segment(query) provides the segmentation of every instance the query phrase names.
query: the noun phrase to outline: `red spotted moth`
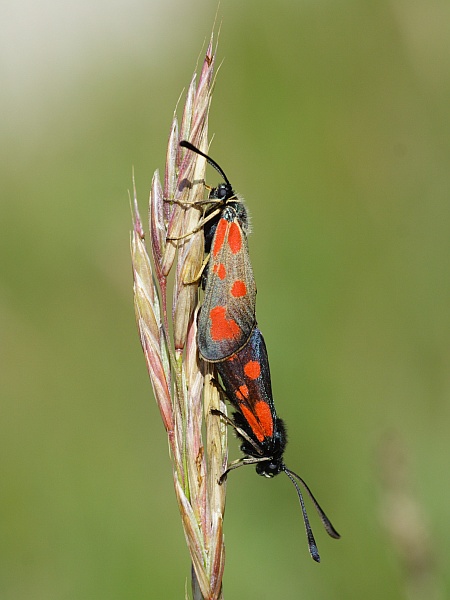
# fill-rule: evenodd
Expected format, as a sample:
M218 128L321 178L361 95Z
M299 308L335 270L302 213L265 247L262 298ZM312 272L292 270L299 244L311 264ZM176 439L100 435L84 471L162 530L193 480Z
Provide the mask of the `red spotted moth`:
M254 464L259 475L271 478L282 472L291 480L298 494L305 526L310 554L315 561L321 562L307 513L299 483L303 485L319 515L328 534L335 539L340 537L303 479L285 466L283 457L287 441L286 429L282 420L277 415L272 395L270 371L267 352L263 336L257 326L255 314L256 288L247 245L248 215L242 200L236 195L224 172L216 162L187 141L181 141L180 145L204 157L221 175L225 182L210 190L209 198L211 202L200 224L204 228L205 252L210 257L202 276L202 286L205 292L198 319L198 343L200 355L205 361L214 363L223 385L222 391L235 409L232 420L219 411L212 411L232 425L241 441L241 447L244 457L230 464L219 480L222 484L229 471L244 465Z
M261 332L255 327L246 346L226 360L215 364L225 389L226 396L235 409L231 423L242 443L240 448L245 457L231 464L222 476L222 482L230 470L244 465L255 464L257 474L270 478L284 471L294 485L300 501L310 554L315 561L321 562L298 481L304 486L314 505L328 534L335 539L340 537L314 496L305 481L298 475L286 467L283 456L287 441L284 421L277 416L272 395L270 371L266 346ZM219 412L215 411L229 422L231 421Z
M247 245L248 217L244 204L235 194L223 170L209 157L188 142L182 141L180 145L200 154L223 176L225 182L210 190L209 198L211 205L204 214L205 253L209 255L209 261L203 273L202 282L205 292L198 320L198 344L201 357L208 362L222 361L246 345L256 324L255 314L256 288Z

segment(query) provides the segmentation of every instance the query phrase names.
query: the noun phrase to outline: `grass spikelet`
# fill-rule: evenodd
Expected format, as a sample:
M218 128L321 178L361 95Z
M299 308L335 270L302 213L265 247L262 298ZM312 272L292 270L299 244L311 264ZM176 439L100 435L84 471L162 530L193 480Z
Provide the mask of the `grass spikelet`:
M137 327L154 393L168 437L176 495L192 563L192 591L194 598L222 599L222 578L224 565L223 521L226 485L218 486L218 479L226 467L227 458L226 427L219 419L209 414L212 408L226 410L216 389L211 383L210 366L199 363L196 336L196 316L198 300L198 284L189 283L200 269L203 259L203 234L200 230L177 241L167 240L194 232L201 217L201 210L194 204L204 196L205 159L179 147L179 140L186 139L207 152L207 129L215 60L211 38L198 80L195 73L187 91L181 126L174 115L169 137L163 186L157 171L153 177L149 205L149 253L145 243L145 237L134 188L131 248L134 283L134 297Z

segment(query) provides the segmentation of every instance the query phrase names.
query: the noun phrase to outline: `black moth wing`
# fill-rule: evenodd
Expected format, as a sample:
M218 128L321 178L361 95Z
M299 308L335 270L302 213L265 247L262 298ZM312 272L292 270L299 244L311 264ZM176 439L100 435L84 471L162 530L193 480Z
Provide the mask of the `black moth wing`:
M235 423L245 431L253 439L260 450L258 454L268 456L281 453L284 447L280 449L277 438L277 434L281 421L277 416L273 400L269 365L265 343L261 333L256 326L247 344L238 352L226 360L216 364L217 371L220 375L229 401L239 412L234 415ZM277 453L275 446L279 447Z

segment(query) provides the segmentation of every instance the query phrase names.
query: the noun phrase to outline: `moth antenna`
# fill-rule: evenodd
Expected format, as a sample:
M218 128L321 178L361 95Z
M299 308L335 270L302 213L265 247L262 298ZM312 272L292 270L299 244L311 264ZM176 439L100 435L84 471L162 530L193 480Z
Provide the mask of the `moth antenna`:
M212 159L208 155L204 153L188 141L182 140L179 145L188 149L196 153L205 158L210 165L217 170L223 178L226 184L231 187L231 185L222 168Z
M303 485L312 501L315 508L323 524L326 531L332 538L337 539L341 537L340 535L333 526L331 522L317 501L309 487L303 479L297 474L283 466L283 470L293 482L298 492L299 488L294 479L295 477Z
M320 557L312 530L307 513L303 497L300 488L295 479L291 473L288 469L284 468L284 471L295 487L297 492L301 507L307 537L309 549L311 556L316 562L320 562Z

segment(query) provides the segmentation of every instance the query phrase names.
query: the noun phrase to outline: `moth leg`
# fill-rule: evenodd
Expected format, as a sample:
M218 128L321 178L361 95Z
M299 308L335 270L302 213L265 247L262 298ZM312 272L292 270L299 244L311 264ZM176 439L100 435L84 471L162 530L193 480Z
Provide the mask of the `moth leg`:
M210 381L218 390L225 399L225 400L229 400L226 390L224 388L221 384L216 377L212 376L210 379ZM226 415L220 411L216 411L221 415L225 417L226 417ZM211 410L215 410L217 409L213 409Z
M214 218L218 214L220 213L220 209L218 208L211 212L208 216L201 219L195 228L191 231L181 236L177 237L166 237L166 241L178 241L186 238L201 230L207 222Z
M217 409L211 409L211 414L215 415L220 416L225 420L228 425L232 427L241 434L241 430L243 435L246 440L249 437L238 427L235 424L226 414ZM217 389L221 395L223 399L229 401L228 395L225 389L221 384L216 377L212 376L210 381Z
M235 424L232 419L231 419L226 415L219 410L215 409L211 409L211 414L213 414L222 417L228 425L232 427L238 434L241 437L246 441L259 453L261 453L261 449L257 446L250 436L242 429ZM240 459L243 460L255 460L253 461L258 462L262 459L256 458L254 459ZM220 385L219 391L223 391L223 387L222 389ZM263 458L263 460L267 460L267 458ZM242 463L245 464L252 464L250 463ZM230 469L227 469L226 473Z
M226 414L219 410L214 408L210 410L210 414L217 416L220 416L226 423L228 425L238 430L240 428L237 428L232 420Z
M210 254L207 254L198 272L194 277L193 279L187 280L183 280L183 284L186 285L190 285L198 282L200 279L206 266L208 263L210 258Z
M233 470L242 466L250 465L267 460L267 457L262 457L258 458L245 458L236 460L229 464L227 468L221 476L218 481L221 486L226 479L229 472Z
M209 199L203 200L199 200L191 202L179 200L177 199L163 198L163 202L171 204L180 206L185 208L194 207L200 206L214 203L219 201Z

